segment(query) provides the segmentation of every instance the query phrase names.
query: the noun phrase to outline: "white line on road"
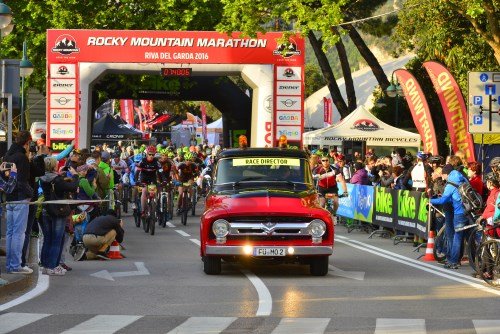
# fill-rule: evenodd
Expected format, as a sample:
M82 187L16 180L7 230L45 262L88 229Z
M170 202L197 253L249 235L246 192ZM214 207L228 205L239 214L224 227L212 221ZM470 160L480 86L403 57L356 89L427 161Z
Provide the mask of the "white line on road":
M223 331L233 322L238 318L235 317L194 317L190 318L167 334L180 334L203 333L219 333Z
M356 248L399 263L424 271L458 282L468 285L482 291L488 292L496 295L500 295L500 291L466 280L456 276L452 276L451 273L447 273L441 272L442 269L434 266L430 266L416 260L369 245L358 241L339 236L337 236L336 241L347 245L351 247ZM457 272L452 274L458 274Z
M405 333L420 334L425 334L428 332L426 330L425 319L399 319L381 318L376 319L376 328L374 334L401 334Z
M114 333L123 328L136 321L143 316L121 315L98 315L65 331L61 334L78 334L89 333L110 334Z
M189 240L199 246L201 246L201 244L199 240L197 239L191 239Z
M11 301L4 304L0 305L0 312L23 303L40 295L46 291L49 287L49 275L43 275L40 270L38 274L37 284L34 289L23 295Z
M9 313L0 315L0 334L4 334L15 330L20 327L25 326L29 324L44 318L51 315L49 314L45 314L23 313Z
M499 332L500 324L500 320L473 320L473 324L477 334L496 334Z
M255 316L270 316L272 309L272 297L269 291L261 279L254 274L247 270L241 270L247 277L254 286L258 294L259 300L259 306Z
M272 334L291 334L298 333L296 334L308 333L312 334L319 333L324 333L326 328L330 322L330 318L282 318L278 326L272 331Z
M166 222L166 224L168 227L175 228L176 226L170 222Z
M190 235L187 233L181 230L175 230L176 232L185 237L189 237Z

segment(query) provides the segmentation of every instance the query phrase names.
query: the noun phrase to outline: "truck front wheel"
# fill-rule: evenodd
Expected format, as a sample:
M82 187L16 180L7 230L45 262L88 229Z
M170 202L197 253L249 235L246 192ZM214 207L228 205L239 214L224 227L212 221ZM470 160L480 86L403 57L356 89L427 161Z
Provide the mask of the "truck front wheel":
M204 272L208 275L219 275L221 272L221 258L217 256L204 256L203 259L204 268Z
M329 263L328 261L329 257L327 256L317 256L319 257L315 257L311 258L310 267L310 271L311 275L316 276L324 276L328 273L329 269Z

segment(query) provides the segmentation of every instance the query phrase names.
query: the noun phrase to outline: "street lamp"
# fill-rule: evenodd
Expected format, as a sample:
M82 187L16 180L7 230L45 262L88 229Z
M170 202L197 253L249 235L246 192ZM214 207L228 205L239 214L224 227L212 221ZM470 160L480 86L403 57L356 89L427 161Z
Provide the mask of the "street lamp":
M25 78L32 74L34 67L32 63L27 58L27 45L25 40L23 43L23 57L20 63L21 88L21 104L20 117L21 115L20 122L20 130L24 130L24 82Z
M391 79L391 84L387 87L386 92L387 96L392 98L396 98L396 104L395 121L395 125L399 127L399 112L398 107L399 101L399 97L404 95L403 89L401 87L396 77L396 80L394 80L394 72L392 72Z
M4 29L5 28L11 23L12 17L12 13L10 9L7 5L4 4L2 0L0 0L0 29Z

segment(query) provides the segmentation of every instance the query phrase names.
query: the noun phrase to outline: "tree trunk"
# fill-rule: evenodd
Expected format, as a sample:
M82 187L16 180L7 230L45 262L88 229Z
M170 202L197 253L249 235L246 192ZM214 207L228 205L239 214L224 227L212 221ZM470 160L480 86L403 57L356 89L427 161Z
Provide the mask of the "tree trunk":
M350 67L349 62L345 48L341 38L338 40L340 41L335 44L338 54L341 65L343 75L345 84L349 113L355 110L357 106L356 95L353 82L352 75ZM333 27L332 30L340 36L339 32L337 27Z
M380 64L368 47L355 28L350 24L344 26L344 29L348 30L351 39L364 59L366 60L368 65L371 67L372 71L378 82L382 90L386 90L390 83Z
M341 117L342 118L346 117L349 113L346 103L341 95L340 90L337 84L330 65L326 56L322 49L322 42L316 38L313 31L309 31L308 37L317 59L323 75L326 81L331 94L332 100L338 110Z

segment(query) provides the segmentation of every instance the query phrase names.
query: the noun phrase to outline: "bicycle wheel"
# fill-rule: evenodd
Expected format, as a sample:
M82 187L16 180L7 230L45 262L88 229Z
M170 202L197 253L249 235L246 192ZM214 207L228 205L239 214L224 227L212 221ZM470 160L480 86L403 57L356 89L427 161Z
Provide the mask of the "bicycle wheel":
M161 197L160 202L158 206L158 217L159 223L164 229L166 226L168 212L167 214L167 197L169 197L165 194L164 193Z
M187 218L189 207L189 203L188 192L186 191L184 191L182 195L181 204L181 223L182 225L186 225L187 223Z
M435 237L434 241L433 254L436 261L441 262L445 261L447 252L448 252L448 243L445 232L443 227L439 234Z
M478 230L478 226L471 228L469 237L468 238L468 249L467 247L468 252L468 256L469 264L474 271L477 271L476 255L480 244L481 244L483 234L482 231Z
M197 187L194 187L192 199L192 201L191 206L192 204L191 211L193 217L195 214L197 199Z
M476 261L478 272L481 278L488 284L496 287L500 287L500 240L489 240L482 243L479 247L477 252Z
M137 200L135 201L136 207L133 211L133 214L136 227L140 227L141 222L140 211L141 211L140 206L140 201Z
M149 203L147 203L144 212L145 210L144 216L141 217L142 222L144 231L146 233L150 232L149 231L149 219L150 215L149 208Z
M169 220L173 219L174 205L174 198L172 190L167 193L167 220Z
M151 201L150 204L149 226L149 229L150 235L154 235L155 231L155 228L157 220L156 210L156 208L157 210L155 201Z

